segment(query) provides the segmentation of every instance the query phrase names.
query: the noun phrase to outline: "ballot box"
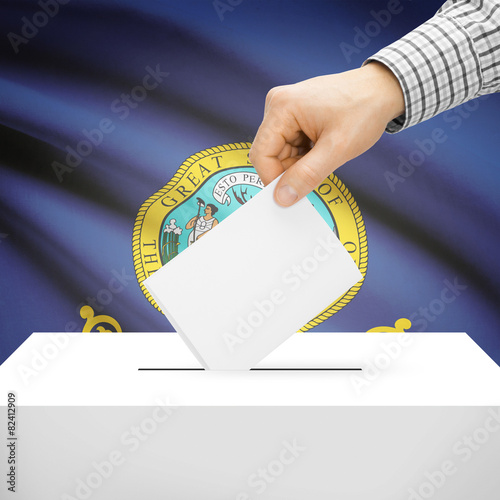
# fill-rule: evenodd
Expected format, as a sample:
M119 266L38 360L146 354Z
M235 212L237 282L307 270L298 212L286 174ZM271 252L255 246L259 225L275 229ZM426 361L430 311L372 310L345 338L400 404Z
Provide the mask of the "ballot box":
M176 333L95 333L33 333L0 367L2 446L4 450L2 492L15 491L18 499L140 499L157 500L338 499L458 499L492 500L500 496L500 369L466 333L297 333L249 371L206 371Z

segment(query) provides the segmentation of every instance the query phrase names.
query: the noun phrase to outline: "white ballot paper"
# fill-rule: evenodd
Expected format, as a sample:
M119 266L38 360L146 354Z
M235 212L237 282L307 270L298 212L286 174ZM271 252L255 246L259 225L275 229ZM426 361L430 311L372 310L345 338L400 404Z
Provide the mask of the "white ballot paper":
M363 277L353 260L325 221L306 197L289 208L280 207L272 198L277 179L143 282L145 286L171 323L204 367L213 370L248 370L341 296Z

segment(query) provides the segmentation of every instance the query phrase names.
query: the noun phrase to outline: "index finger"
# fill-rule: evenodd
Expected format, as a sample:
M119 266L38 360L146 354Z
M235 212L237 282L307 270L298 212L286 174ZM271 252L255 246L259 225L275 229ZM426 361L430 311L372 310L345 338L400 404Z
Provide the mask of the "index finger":
M278 157L283 150L286 144L286 140L281 130L278 129L276 122L268 114L264 119L258 130L249 154L249 158L265 186L281 174L284 170L282 163Z

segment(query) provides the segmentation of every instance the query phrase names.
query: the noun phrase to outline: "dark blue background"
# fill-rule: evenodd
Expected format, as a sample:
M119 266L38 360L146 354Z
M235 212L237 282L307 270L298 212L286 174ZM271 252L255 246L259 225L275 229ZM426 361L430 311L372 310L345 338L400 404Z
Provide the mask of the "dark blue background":
M375 11L387 8L387 1L243 1L220 19L211 1L70 1L16 53L6 35L21 32L24 16L31 20L41 7L35 1L0 1L0 276L2 287L0 302L0 361L4 360L32 331L82 330L83 322L78 313L81 305L107 288L114 272L132 277L100 312L116 317L124 331L163 331L172 329L164 317L146 301L135 279L131 247L133 223L140 205L168 181L185 158L196 152L215 145L252 140L262 116L265 95L271 87L360 66L367 57L431 17L441 4L435 1L401 1L402 10L347 61L340 43L354 44L355 28L363 30ZM453 111L391 137L387 133L375 147L335 172L352 192L362 211L368 232L369 262L366 282L353 301L317 329L324 331L364 331L378 325L392 325L400 317L413 318L415 331L466 331L500 364L500 265L498 261L500 238L500 130L498 126L500 99L496 94L478 102L476 111ZM104 117L112 119L115 130L60 183L51 165L55 161L64 162L66 146L74 147L83 138L82 129L94 129ZM448 136L412 175L391 192L384 173L397 171L399 154L406 158L417 148L414 141L429 138L437 126ZM170 75L122 120L111 109L112 102L141 82L148 66L158 65ZM433 320L425 320L420 310L439 298L446 281L455 281L468 287Z

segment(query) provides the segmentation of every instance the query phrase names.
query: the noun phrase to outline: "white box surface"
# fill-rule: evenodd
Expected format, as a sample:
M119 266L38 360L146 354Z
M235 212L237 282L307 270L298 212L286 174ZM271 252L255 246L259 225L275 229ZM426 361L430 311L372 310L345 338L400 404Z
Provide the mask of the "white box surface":
M16 441L11 441L16 458L16 498L31 500L119 499L233 500L330 500L334 498L354 500L421 500L497 499L500 488L498 461L500 454L500 368L464 333L385 334L381 333L297 333L251 371L205 371L176 333L98 333L58 334L34 333L0 368L0 388L5 406L9 392L16 395ZM0 408L0 427L7 430L7 407Z
M466 333L297 333L250 371L205 371L176 333L33 333L0 368L0 389L18 391L24 405L149 405L167 388L172 404L182 406L254 406L406 405L500 405L500 369ZM139 370L139 368L164 368L168 370ZM290 368L294 370L269 370L272 368Z

